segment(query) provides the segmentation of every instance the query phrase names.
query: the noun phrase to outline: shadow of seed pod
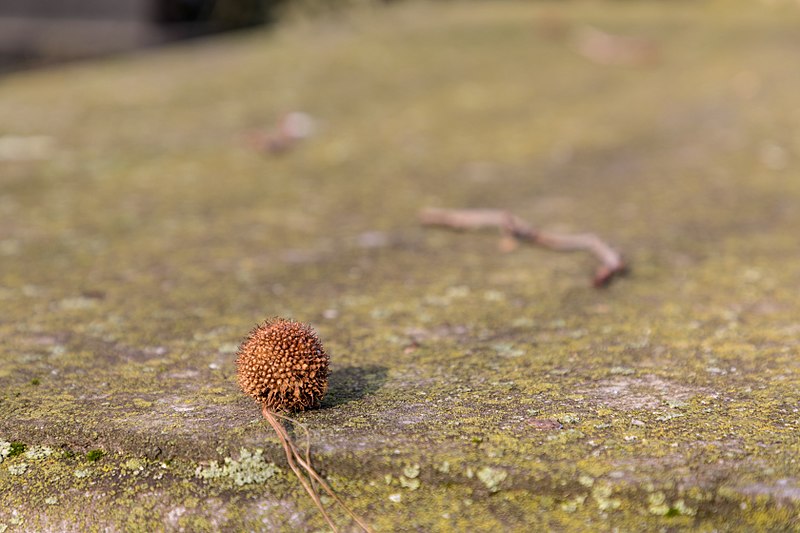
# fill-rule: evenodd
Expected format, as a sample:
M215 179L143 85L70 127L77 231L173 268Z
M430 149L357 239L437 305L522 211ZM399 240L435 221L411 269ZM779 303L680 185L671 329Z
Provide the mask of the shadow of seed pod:
M308 449L302 456L281 421L292 423L291 419L280 413L287 412L296 412L318 407L327 390L329 370L329 357L315 331L309 325L277 317L266 321L252 330L240 346L237 355L237 381L244 393L254 398L261 407L263 416L275 431L284 450L290 467L319 510L323 517L334 532L339 531L322 503L314 482L318 483L333 500L345 510L364 531L371 533L371 529L335 494L327 483L311 465Z

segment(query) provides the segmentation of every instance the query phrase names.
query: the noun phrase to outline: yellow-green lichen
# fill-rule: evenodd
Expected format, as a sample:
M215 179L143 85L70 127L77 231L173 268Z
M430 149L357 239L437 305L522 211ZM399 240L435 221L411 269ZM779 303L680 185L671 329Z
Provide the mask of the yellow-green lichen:
M574 512L583 505L587 497L586 495L579 495L571 499L560 504L560 509L565 512L570 513Z

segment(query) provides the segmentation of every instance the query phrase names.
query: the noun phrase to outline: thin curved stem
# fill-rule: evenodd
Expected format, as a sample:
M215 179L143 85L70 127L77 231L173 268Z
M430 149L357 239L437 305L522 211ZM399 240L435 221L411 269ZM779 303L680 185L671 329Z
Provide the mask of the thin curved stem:
M263 406L262 411L263 416L276 432L283 447L290 467L297 477L303 487L312 499L333 532L338 533L338 529L325 509L319 497L319 493L309 485L308 481L296 465L295 458L297 455L297 451L285 429L275 417L275 414ZM301 462L301 465L308 471L307 463Z
M294 459L303 467L310 479L318 482L332 499L367 533L373 533L373 530L353 511L349 508L333 490L330 486L316 471L311 464L309 455L310 443L310 435L304 425L300 424L306 432L309 439L306 451L306 458L305 462L297 449L294 443L283 426L280 427L281 436L285 439L287 445L291 448L294 455ZM270 413L275 416L292 423L298 423L287 416L276 413Z
M311 463L310 456L310 432L306 426L300 422L293 419L289 417L276 412L272 413L278 418L297 426L299 426L303 431L305 435L305 458L307 463L310 464Z
M370 533L374 531L339 498L329 485L313 468L309 463L307 463L300 458L298 453L296 457L297 462L306 470L310 477L318 482L322 487L347 513L365 532ZM297 453L296 448L294 453Z

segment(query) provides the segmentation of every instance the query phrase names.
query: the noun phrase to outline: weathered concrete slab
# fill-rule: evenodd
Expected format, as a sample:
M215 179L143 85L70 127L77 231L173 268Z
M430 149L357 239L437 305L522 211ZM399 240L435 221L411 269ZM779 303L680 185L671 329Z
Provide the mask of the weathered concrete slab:
M791 61L800 51L796 5L566 4L491 3L483 5L403 5L390 10L122 59L8 77L0 87L0 134L49 136L33 150L6 143L0 169L0 529L15 530L286 530L321 528L325 525L286 468L280 448L234 380L233 354L240 339L262 318L278 314L313 323L332 355L331 390L322 408L296 417L310 430L315 462L344 499L380 531L451 530L787 530L800 527L798 302L800 202L800 72ZM545 228L600 233L627 253L633 273L602 292L590 289L591 259L524 248L500 255L495 235L446 233L417 227L416 211L425 206L506 208ZM573 29L588 26L656 42L659 60L636 67L598 65L577 53ZM294 109L306 110L321 123L316 137L277 158L254 152L244 135Z

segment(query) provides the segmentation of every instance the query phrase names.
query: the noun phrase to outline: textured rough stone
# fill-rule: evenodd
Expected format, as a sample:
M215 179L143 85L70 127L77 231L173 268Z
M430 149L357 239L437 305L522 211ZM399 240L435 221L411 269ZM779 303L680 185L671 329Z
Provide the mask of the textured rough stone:
M256 323L276 314L313 324L332 359L328 393L320 408L296 415L309 432L314 462L345 501L378 530L788 530L800 527L799 351L800 281L799 71L792 62L800 50L797 6L792 2L750 3L410 3L345 17L112 59L7 76L0 85L0 135L48 137L47 150L27 159L7 150L0 167L0 521L9 531L304 530L325 524L288 470L279 444L235 381L237 344ZM593 231L625 251L632 273L601 292L588 287L592 258L524 248L500 255L496 235L419 228L415 213L426 206L506 208L534 224L560 231ZM584 27L650 39L659 48L658 61L637 67L598 65L580 54L574 40ZM246 141L248 130L273 124L292 109L308 112L319 123L317 134L278 156L259 153ZM292 431L302 449L306 436L299 425Z

